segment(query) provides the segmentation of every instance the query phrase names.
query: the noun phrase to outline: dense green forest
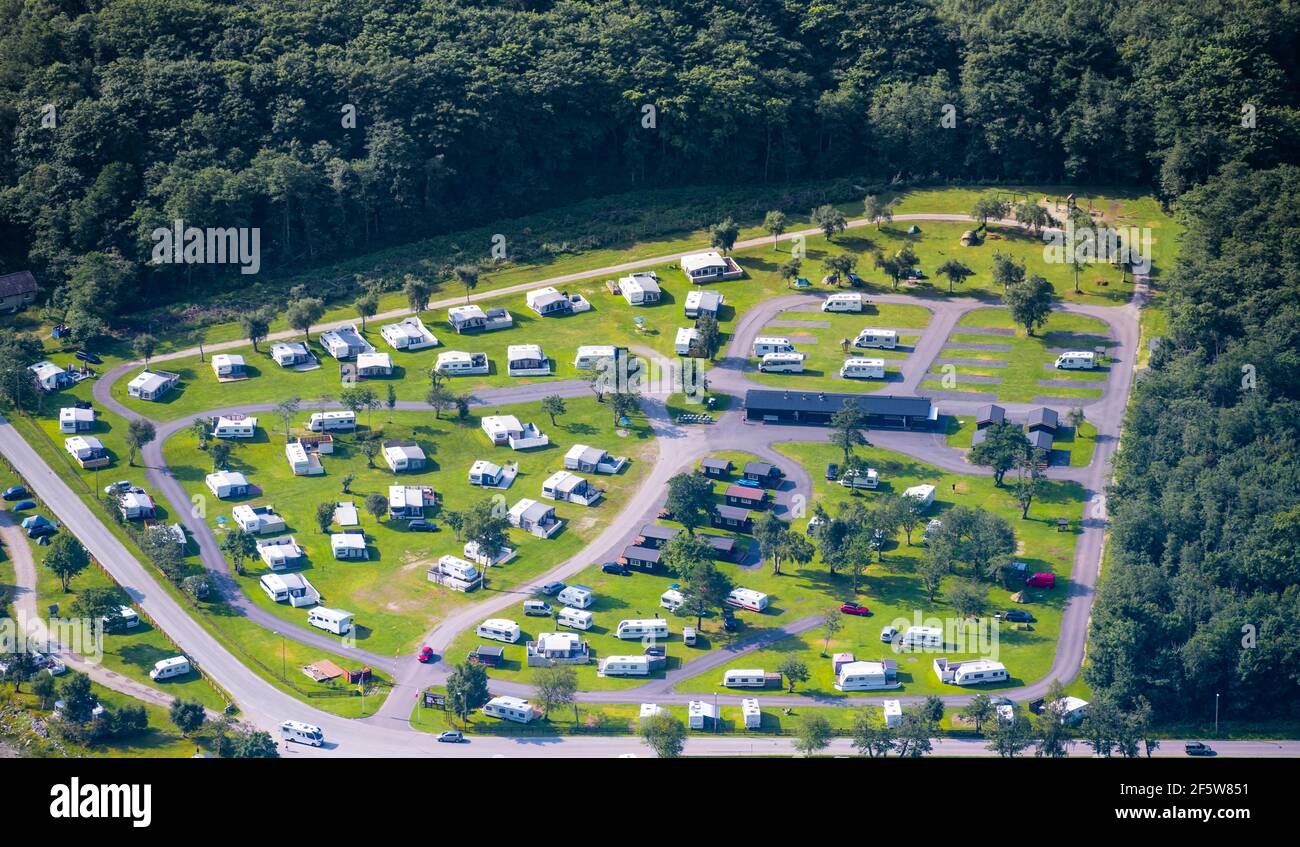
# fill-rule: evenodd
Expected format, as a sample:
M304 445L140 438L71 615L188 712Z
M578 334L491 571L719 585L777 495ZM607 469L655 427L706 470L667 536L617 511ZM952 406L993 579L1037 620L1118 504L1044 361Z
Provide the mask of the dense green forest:
M149 232L178 218L196 226L259 226L263 272L311 267L342 257L599 195L663 186L773 183L855 175L871 180L1056 182L1149 185L1171 199L1233 160L1260 166L1296 159L1296 8L1259 0L1189 4L1171 0L870 0L833 4L777 0L590 0L586 2L431 0L0 0L0 139L0 224L0 269L30 268L79 317L114 317L145 300L190 298L238 275L232 267L149 265ZM1255 128L1241 126L1245 107L1255 109ZM447 268L432 256L432 276Z

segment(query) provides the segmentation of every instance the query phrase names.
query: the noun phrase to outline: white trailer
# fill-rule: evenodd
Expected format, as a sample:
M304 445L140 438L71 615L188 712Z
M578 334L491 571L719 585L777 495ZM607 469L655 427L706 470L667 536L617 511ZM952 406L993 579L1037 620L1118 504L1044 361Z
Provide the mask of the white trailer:
M885 360L880 358L850 357L845 360L840 369L840 377L847 379L884 379L886 375L886 369Z
M351 411L333 411L329 412L318 412L311 415L306 427L313 432L320 432L344 430L349 431L356 428L356 413Z
M352 613L339 609L334 609L318 606L309 611L308 618L309 625L340 636L346 635L352 631L354 623Z
M759 372L770 373L801 373L804 369L805 354L798 352L791 353L769 353L762 356L758 368Z
M556 617L556 624L584 631L589 630L593 623L593 614L589 611L568 607L562 608Z
M893 330L877 328L863 328L854 341L854 347L866 348L894 349L897 345L897 332Z
M914 500L918 503L917 510L922 510L926 509L934 503L936 494L936 489L934 485L928 484L921 484L907 488L903 493L903 496Z
M797 352L794 346L787 337L771 336L760 336L755 338L752 347L752 354L756 357L760 358L772 353L790 353Z
M824 312L850 312L859 313L863 311L864 301L863 295L859 293L838 293L830 295L822 304L821 309Z
M660 599L660 607L672 612L676 612L684 605L685 597L681 592L674 589L668 589L661 594Z
M942 629L937 627L909 626L899 640L899 647L904 649L911 648L935 648L942 649L944 645L944 637Z
M756 612L763 612L769 604L769 595L759 591L745 588L735 588L729 594L725 602L730 605Z
M651 619L633 619L623 620L618 623L615 635L621 639L642 639L646 638L665 639L669 636L668 624L665 619L655 618Z
M572 585L566 587L556 595L557 600L565 606L580 609L585 609L591 606L594 600L594 593L591 588L583 585Z
M519 640L521 632L519 625L511 619L487 619L477 627L476 634L481 637L506 643L514 644Z

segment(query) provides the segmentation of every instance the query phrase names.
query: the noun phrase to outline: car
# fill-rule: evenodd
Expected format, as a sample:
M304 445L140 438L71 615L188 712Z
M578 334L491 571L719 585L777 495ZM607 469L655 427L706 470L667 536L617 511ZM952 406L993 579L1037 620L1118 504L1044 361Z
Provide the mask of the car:
M644 655L653 658L666 658L666 646L661 644L649 645L644 648Z
M893 626L886 626L881 630L880 639L882 643L892 643L897 639L899 634L897 628Z
M846 602L840 606L840 612L851 615L860 616L870 616L870 611L868 607L857 603Z
M425 664L431 663L434 659L434 653L431 647L425 646L420 651L417 656L417 659L420 663Z
M602 573L624 576L628 576L632 573L626 566L616 562L607 562L602 565Z
M827 464L825 472L825 479L829 481L833 481L837 479L839 475L839 467L837 463L832 462Z
M762 487L761 483L755 480L747 479L738 479L734 484L750 488L760 488Z
M130 489L133 484L128 480L120 480L104 487L104 493L111 496L124 492Z
M93 404L88 401L80 400L74 402L74 408L85 410L89 410L93 409Z
M430 521L421 519L417 519L409 522L407 526L410 531L425 532L435 532L439 531L439 527L434 523Z
M440 732L437 738L437 742L448 743L461 743L465 741L463 734L459 731L451 730Z
M32 539L39 539L51 536L57 532L57 528L51 524L41 524L33 526L27 530L27 536Z
M1025 580L1025 585L1029 587L1038 588L1055 588L1055 575L1052 573L1039 572L1034 574Z
M1004 620L1008 622L1025 623L1033 623L1037 622L1035 617L1028 611L1016 609L1001 611L995 613L994 618L1000 620Z
M91 352L84 350L77 350L74 354L75 358L88 363L97 365L102 364L102 360L100 356Z
M1214 750L1208 745L1202 742L1196 741L1189 741L1185 743L1185 753L1189 756L1210 756L1215 755Z
M566 584L561 581L549 581L541 587L541 593L544 595L553 595L557 594L565 588Z
M853 272L849 272L847 276L849 283L854 287L860 287L865 285L865 280L859 275Z
M7 501L15 500L26 497L28 493L27 489L21 485L16 485L5 489L3 493L3 499Z
M36 508L36 503L32 500L28 499L17 502L12 508L12 511L17 512Z
M910 268L903 272L903 279L914 280L923 280L928 278L926 274L918 268Z

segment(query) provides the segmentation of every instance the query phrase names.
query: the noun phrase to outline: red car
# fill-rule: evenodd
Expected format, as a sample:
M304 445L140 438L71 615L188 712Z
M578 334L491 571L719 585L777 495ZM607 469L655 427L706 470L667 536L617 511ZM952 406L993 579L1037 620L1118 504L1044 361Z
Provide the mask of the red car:
M859 616L869 616L870 612L869 608L863 605L852 603L845 603L841 605L840 610L842 613Z
M426 646L422 648L417 657L420 663L431 663L434 659L434 653L430 647Z
M1036 588L1055 588L1055 575L1052 573L1044 573L1040 572L1034 574L1025 580L1026 586Z

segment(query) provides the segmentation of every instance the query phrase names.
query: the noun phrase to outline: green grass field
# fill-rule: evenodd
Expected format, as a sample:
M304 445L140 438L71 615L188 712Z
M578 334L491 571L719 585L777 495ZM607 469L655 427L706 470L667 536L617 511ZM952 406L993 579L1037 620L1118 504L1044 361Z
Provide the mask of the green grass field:
M1097 429L1090 422L1084 421L1077 431L1067 425L1062 426L1058 431L1053 443L1054 451L1069 453L1068 465L1072 467L1085 467L1090 464L1096 444ZM946 442L949 446L961 449L969 449L975 429L975 418L966 416L947 418L951 422L945 436Z

